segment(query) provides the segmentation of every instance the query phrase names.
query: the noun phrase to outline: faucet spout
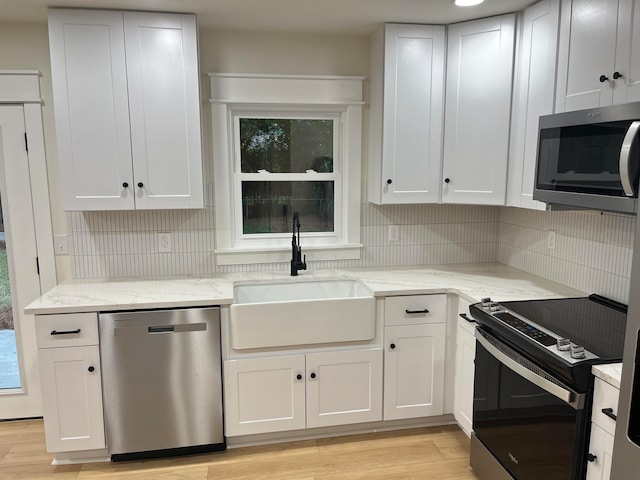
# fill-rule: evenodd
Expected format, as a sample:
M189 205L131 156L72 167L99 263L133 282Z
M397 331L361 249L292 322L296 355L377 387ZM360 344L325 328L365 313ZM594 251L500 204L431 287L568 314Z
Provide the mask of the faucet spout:
M306 254L303 259L300 243L300 230L299 213L294 211L293 218L292 248L291 269L291 276L297 276L299 270L306 270ZM296 229L297 231L297 239L296 236Z

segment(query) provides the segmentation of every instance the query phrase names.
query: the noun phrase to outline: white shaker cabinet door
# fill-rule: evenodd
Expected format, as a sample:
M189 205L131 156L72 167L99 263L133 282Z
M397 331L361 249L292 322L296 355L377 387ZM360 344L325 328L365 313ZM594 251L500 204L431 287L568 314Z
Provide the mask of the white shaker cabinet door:
M542 0L524 11L516 77L509 160L508 194L507 205L540 210L546 209L545 203L533 200L537 151L539 116L554 113L557 42L559 23L559 0Z
M573 0L562 2L561 23L558 56L558 66L556 112L571 111L608 105L612 104L615 82L612 78L614 71L618 14L618 0Z
M458 322L456 335L455 360L455 385L454 408L454 415L457 422L464 432L469 436L471 435L473 420L473 406L475 358L475 335L474 337L475 324L462 318L458 317Z
M40 370L47 452L65 452L105 448L105 442L99 350L99 346L80 346L78 347L46 348L38 350Z
M305 355L269 357L224 361L225 435L232 436L301 429L305 428Z
M137 209L182 208L203 208L202 163L196 21L194 15L189 15L140 12L124 12L124 23L131 123L131 135Z
M451 25L448 31L448 55L446 92L445 137L443 168L443 186L442 199L444 203L453 203L505 205L506 189L515 28L515 14L500 16Z
M382 420L382 349L357 350L315 353L306 355L307 425L308 428L376 421Z
M381 184L370 187L381 190L381 204L438 202L440 198L440 181L444 103L445 42L445 30L443 26L385 24L384 65L384 91L383 96Z
M444 414L444 384L446 323L385 327L384 404L384 420L389 420L439 415Z
M616 57L614 73L618 73L620 77L614 80L613 104L617 104L640 101L640 0L620 0L618 14L618 33L616 45Z
M592 422L589 446L589 453L591 456L587 468L586 480L610 480L611 476L611 469L614 441L614 437Z
M134 207L133 182L125 53L122 12L111 11L67 10L49 9L49 35L53 91L63 204L64 210L107 210L130 209Z

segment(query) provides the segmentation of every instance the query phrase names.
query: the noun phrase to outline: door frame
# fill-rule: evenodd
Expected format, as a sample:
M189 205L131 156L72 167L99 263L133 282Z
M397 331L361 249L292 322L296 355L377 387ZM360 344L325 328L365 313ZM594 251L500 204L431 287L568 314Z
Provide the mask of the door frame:
M0 107L8 105L21 105L23 109L27 148L27 156L30 182L35 240L39 267L39 286L41 294L56 286L57 282L48 182L42 114L42 100L40 90L40 72L33 70L0 70ZM34 323L28 321L24 328L17 323L16 334L16 342L21 382L21 387L2 394L0 399L7 399L9 405L14 402L11 397L15 396L15 402L20 403L20 398L33 394L23 416L42 416L42 410L40 394Z

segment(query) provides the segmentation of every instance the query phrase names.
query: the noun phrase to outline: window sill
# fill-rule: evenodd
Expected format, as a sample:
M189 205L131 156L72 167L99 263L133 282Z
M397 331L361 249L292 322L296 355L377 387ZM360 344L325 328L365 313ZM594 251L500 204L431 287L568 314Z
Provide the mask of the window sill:
M279 246L278 248L260 249L215 249L216 261L217 265L233 265L289 262L291 259L291 247L284 248ZM359 260L363 244L345 244L347 245L323 246L310 246L306 247L302 244L302 254L306 255L307 261L355 260Z

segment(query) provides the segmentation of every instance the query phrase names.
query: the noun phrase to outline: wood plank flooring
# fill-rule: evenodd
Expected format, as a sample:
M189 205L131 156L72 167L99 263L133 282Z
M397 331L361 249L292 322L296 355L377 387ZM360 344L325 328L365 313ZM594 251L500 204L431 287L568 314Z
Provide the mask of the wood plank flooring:
M232 449L218 453L168 459L118 463L94 463L65 466L51 466L52 455L46 452L42 420L0 422L0 480L22 479L35 480L97 479L102 478L140 480L183 480L256 480L260 479L287 480L411 480L478 480L469 467L469 441L465 434L455 426L436 427L387 432Z

